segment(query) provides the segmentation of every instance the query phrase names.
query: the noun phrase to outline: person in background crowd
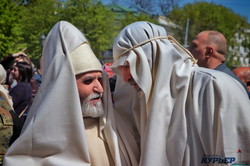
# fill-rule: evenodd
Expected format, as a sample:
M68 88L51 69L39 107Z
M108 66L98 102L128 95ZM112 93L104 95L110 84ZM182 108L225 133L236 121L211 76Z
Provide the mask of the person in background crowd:
M25 62L30 65L32 66L33 65L31 61L27 55L27 54L24 53L25 49L24 49L20 52L8 55L7 57L0 62L3 66L7 73L6 84L7 86L8 84L8 89L13 88L17 83L15 79L14 79L12 74L11 71L12 70L15 63L18 62Z
M227 51L227 43L226 39L222 33L215 31L202 31L193 39L190 45L189 50L198 61L198 63L197 63L200 67L204 67L207 68L221 71L229 75L242 84L246 91L247 93L247 89L244 83L226 66L225 62L225 58Z
M249 94L250 92L250 67L238 67L234 69L233 72L247 87L248 89Z
M237 159L239 148L241 151L241 161L248 161L249 165L250 151L249 147L250 137L250 123L249 119L250 115L250 102L244 89L241 85L231 77L221 72L197 66L195 58L172 37L167 35L165 28L145 21L133 23L127 26L118 34L113 45L113 56L114 62L112 66L114 72L118 75L116 87L114 93L114 103L116 116L116 120L123 124L117 127L118 133L122 137L121 141L125 143L125 148L131 159L137 160L138 164L142 166L199 166L204 164L208 165L213 164L208 162L215 157L219 159L214 163L220 166L218 162L223 160L224 164L228 162L223 159L232 158L231 163ZM136 143L138 141L139 149L139 158ZM130 130L124 130L124 127L130 127ZM126 118L126 123L121 122Z
M114 91L117 77L118 76L114 75L113 76L109 78L110 85L111 91L112 93Z
M14 80L11 72L11 71L13 68L13 64L14 66L15 62L25 62L29 64L31 64L31 62L27 55L24 53L25 49L24 49L20 52L8 55L7 57L0 62L6 71L7 73L6 84L8 87L8 89L13 88L17 83L15 79Z
M38 64L35 72L33 76L33 77L36 82L39 88L42 82L41 67L41 57L39 63L40 64Z
M30 81L32 77L32 69L31 65L25 62L16 62L13 67L12 71L11 72L13 76L13 78L17 81L17 85L9 90L9 93L11 97L12 95L14 111L24 120L25 120L28 111L27 108L31 105L32 99L32 88L30 82Z
M36 69L34 66L33 71L33 76L31 80L32 92L32 97L34 100L34 96L35 97L40 86L42 82L41 68L40 64L42 62L39 62L39 64L38 64Z
M0 165L2 165L4 155L11 144L17 139L20 134L22 126L22 122L21 121L13 110L13 103L11 97L10 97L7 89L4 84L6 80L6 72L2 65L0 63L0 136L1 134L0 141Z
M4 161L4 166L12 166L18 164L20 166L37 165L35 166L54 165L80 166L85 165L99 166L102 165L114 165L118 166L127 164L121 162L121 160L116 132L116 128L107 74L102 74L102 66L92 51L87 40L79 30L71 24L65 21L60 21L50 31L46 39L43 51L42 62L42 72L43 80L31 107L20 137L10 148L6 154Z
M23 116L22 119L25 119L27 115L29 108L36 94L41 83L41 78L39 74L38 73L40 69L37 69L35 72L35 66L32 62L28 55L24 53L25 49L21 50L23 51L17 53L11 54L1 61L7 71L7 79L6 84L7 84L9 88L8 88L9 90L14 88L17 84L17 80L14 78L13 77L13 72L12 72L15 66L16 62L24 62L28 64L28 65L25 66L30 66L29 68L33 69L32 70L32 76L29 82L32 88L32 99L29 103L27 107L23 110L20 116ZM20 98L25 98L25 96L24 96ZM39 65L38 65L39 67L41 66Z

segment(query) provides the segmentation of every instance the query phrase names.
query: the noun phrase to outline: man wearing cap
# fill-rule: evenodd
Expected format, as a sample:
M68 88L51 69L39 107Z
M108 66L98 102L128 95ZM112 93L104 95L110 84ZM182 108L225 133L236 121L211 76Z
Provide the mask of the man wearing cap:
M118 35L115 40L113 47L113 54L114 62L112 66L114 72L118 75L116 87L114 93L114 104L117 114L127 115L127 123L130 127L130 133L135 133L125 137L129 140L138 141L141 153L139 158L135 156L140 166L190 166L213 165L223 165L241 161L249 162L250 154L249 144L250 140L250 123L249 119L250 115L250 102L244 89L234 78L217 71L199 67L195 64L196 62L193 56L172 37L167 35L166 31L163 27L147 22L142 21L133 23L124 28ZM128 142L125 147L133 154L132 147L135 145ZM121 127L117 127L118 132L124 132ZM241 153L241 158L239 159L239 148Z
M31 107L20 137L10 148L5 157L4 166L11 166L15 165L22 166L47 166L51 165L64 166L78 166L89 165L93 166L108 165L114 165L118 166L122 164L121 162L116 132L116 128L110 95L109 86L106 76L102 74L102 68L100 63L92 51L86 39L80 31L70 23L63 21L59 21L52 29L46 39L42 59L42 69L43 81Z

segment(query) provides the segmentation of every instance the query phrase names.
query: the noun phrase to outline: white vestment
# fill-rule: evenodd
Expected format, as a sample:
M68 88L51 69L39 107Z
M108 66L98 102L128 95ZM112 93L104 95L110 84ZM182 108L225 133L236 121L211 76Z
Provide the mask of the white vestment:
M4 164L6 166L78 166L91 165L91 159L89 154L88 147L80 101L77 87L75 75L69 54L76 48L87 41L81 32L75 27L69 23L64 21L60 21L51 30L46 39L43 51L42 64L42 70L43 80L38 92L31 107L26 121L24 127L20 136L9 149L5 157ZM117 166L121 165L118 143L118 139L116 135L116 129L110 93L107 78L104 78L103 85L104 91L103 98L105 114L99 118L99 135L108 147L114 163Z
M127 123L124 123L124 127L131 127L127 132L132 133L124 139L139 143L139 149L133 150L136 144L125 143L125 148L141 166L196 166L213 164L214 165L224 165L223 161L242 162L249 162L250 158L250 102L243 88L239 83L229 76L221 72L198 67L189 52L184 49L176 43L170 41L164 28L147 22L136 22L124 28L117 37L114 43L113 50L114 63L113 64L113 71L120 76L121 72L117 66L124 65L127 61L130 65L130 72L136 83L141 88L141 92L137 92L133 86L123 82L121 77L119 77L114 94L114 99L117 117L127 115ZM124 133L123 129L118 127L118 132ZM241 157L239 157L239 149L241 152ZM138 152L141 153L138 158ZM225 160L229 158L233 160Z

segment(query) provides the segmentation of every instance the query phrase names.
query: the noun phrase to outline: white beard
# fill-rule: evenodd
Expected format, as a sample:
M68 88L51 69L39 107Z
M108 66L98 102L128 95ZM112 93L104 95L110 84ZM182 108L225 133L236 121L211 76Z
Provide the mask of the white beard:
M93 93L91 94L86 98L82 104L81 108L82 108L83 117L89 117L96 118L101 116L104 115L104 111L102 101L99 101L91 104L91 102L90 104L91 99L102 96L102 95L97 93Z

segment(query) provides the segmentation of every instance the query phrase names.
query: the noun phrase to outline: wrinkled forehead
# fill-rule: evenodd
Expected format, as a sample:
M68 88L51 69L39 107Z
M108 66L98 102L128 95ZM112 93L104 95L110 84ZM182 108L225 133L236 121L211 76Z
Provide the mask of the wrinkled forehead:
M81 73L76 75L75 74L76 78L83 77L93 76L102 77L103 75L103 73L102 72L97 70L92 70L94 71L90 71L83 73Z
M204 43L202 44L207 43L208 39L208 33L206 32L202 32L200 33L195 37L194 41L201 43Z

